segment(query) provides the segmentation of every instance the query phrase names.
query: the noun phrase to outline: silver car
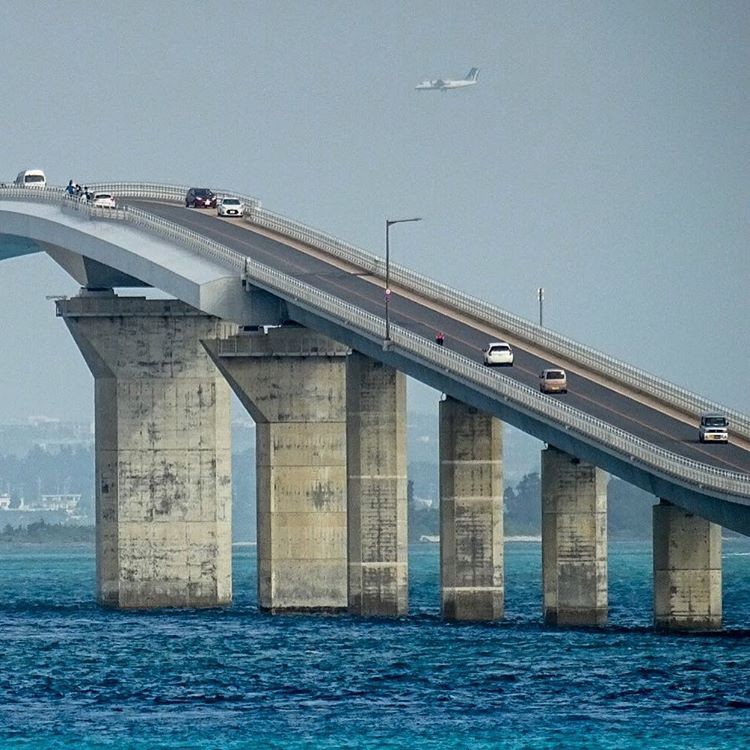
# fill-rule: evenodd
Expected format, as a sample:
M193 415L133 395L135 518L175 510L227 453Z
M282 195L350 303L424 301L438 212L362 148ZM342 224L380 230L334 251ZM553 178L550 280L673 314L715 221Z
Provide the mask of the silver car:
M567 377L564 370L556 368L550 368L542 371L539 377L540 391L544 393L567 393Z

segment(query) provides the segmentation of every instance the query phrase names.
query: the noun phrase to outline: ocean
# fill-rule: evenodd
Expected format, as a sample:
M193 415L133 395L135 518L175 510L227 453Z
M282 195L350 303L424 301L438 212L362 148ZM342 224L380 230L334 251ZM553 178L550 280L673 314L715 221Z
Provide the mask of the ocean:
M609 543L610 625L602 629L555 629L541 625L541 556L539 542L506 543L506 618L501 622L481 625L445 623L439 617L438 545L415 545L410 550L410 616L394 621L335 616L269 616L256 610L254 546L234 548L235 603L231 608L202 611L117 612L100 609L94 602L94 552L92 546L0 546L0 748L120 748L173 750L177 748L603 748L750 749L750 538L724 540L724 631L706 634L662 634L651 630L651 548L645 541Z

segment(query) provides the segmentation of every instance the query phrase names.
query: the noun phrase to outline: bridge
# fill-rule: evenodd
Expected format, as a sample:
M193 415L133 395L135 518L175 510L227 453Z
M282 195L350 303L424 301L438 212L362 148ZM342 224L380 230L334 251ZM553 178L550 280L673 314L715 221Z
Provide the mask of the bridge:
M95 378L97 549L97 597L102 604L115 607L214 606L231 602L231 482L229 428L230 387L257 423L259 605L269 611L347 611L363 615L398 616L407 612L405 375L440 390L441 605L444 618L491 621L503 616L502 421L542 440L543 580L546 623L597 626L607 620L606 471L654 494L654 623L664 628L715 628L721 625L721 526L750 535L750 418L400 266L389 265L389 326L384 318L385 260L268 210L256 198L240 196L248 209L240 222L183 207L186 187L112 182L91 187L119 195L119 209L96 208L70 198L60 189L0 188L0 258L45 251L81 285L81 295L55 303ZM729 445L703 444L696 439L700 413L722 411L731 423ZM480 348L496 338L510 342L516 354L513 368L484 367ZM553 396L538 392L538 372L551 365L566 368L569 393ZM117 296L114 288L157 287L174 300ZM445 332L444 347L433 341L436 330Z

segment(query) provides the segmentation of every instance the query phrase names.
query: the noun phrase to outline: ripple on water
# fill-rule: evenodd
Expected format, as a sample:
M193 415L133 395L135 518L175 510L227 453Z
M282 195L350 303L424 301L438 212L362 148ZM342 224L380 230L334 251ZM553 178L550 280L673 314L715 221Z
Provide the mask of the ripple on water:
M93 560L91 553L54 556L51 573L42 553L0 556L6 580L0 612L0 745L4 748L244 748L249 746L295 748L597 748L750 748L750 585L744 548L734 543L724 568L729 633L685 635L655 634L650 628L650 552L647 545L610 545L611 626L601 631L545 628L540 624L539 545L509 545L506 549L507 621L488 625L442 623L438 615L438 549L421 549L411 558L412 616L395 621L343 617L271 617L258 613L252 589L238 590L234 608L189 612L118 612L101 610L92 602ZM247 550L239 551L243 568L254 575L253 560Z

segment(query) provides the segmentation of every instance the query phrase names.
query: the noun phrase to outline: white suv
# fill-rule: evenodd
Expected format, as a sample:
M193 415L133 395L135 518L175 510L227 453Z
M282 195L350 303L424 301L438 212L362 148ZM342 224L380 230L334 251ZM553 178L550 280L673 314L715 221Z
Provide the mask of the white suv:
M715 413L701 415L699 429L699 440L701 443L710 441L728 443L728 431L729 421L724 415Z
M505 342L491 342L483 349L484 359L484 364L489 366L500 365L512 366L514 361L514 355L510 346Z

